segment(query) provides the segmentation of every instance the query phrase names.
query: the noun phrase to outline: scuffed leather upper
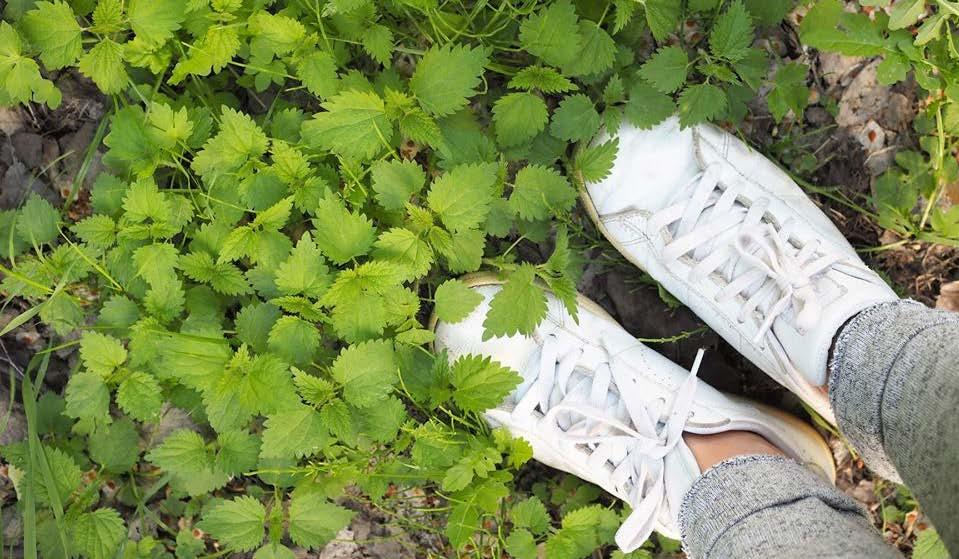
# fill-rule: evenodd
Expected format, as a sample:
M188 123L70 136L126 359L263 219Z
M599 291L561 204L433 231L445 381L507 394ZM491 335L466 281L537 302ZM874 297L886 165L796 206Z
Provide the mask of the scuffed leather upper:
M629 260L640 266L758 366L808 402L828 420L833 418L825 393L815 387L825 383L827 356L834 336L845 321L867 306L897 298L892 290L860 260L854 249L823 213L781 169L734 136L710 124L681 130L675 117L648 131L625 126L618 132L619 149L611 174L600 183L587 185L587 194L600 220L601 229ZM674 201L677 193L708 168L719 175L722 186L736 189L740 197L751 202L763 199L773 223L799 222L790 239L799 246L818 238L825 248L844 257L816 282L817 295L825 311L817 327L805 331L797 327L790 311L774 321L772 344L779 344L782 351L773 351L763 343L751 342L763 319L759 312L742 324L735 319L741 307L735 300L719 304L715 297L726 281L717 277L690 279L693 260L663 258L662 249L671 239L668 229L653 230L648 219Z
M472 288L483 295L483 301L466 319L454 324L439 322L436 326L435 350L446 350L451 360L467 354L484 355L521 373L528 370L528 362L535 357L544 337L552 335L568 345L583 345L585 350L579 364L582 370L589 370L608 357L605 348L633 371L631 378L647 401L661 399L668 404L677 389L688 376L689 372L639 342L594 304L581 297L576 322L556 297L548 293L548 314L531 336L495 337L482 342L483 324L492 298L501 287L497 284L479 284ZM704 434L735 430L748 430L759 433L797 460L813 465L827 476L834 475L831 456L812 429L804 430L739 398L726 395L701 382L696 389L692 414L686 425L685 431ZM512 434L530 441L536 460L599 485L622 500L627 498L609 485L602 473L589 468L572 445L552 439L536 422L535 418L517 417L511 413L517 401L512 394L501 406L486 412L486 418L495 426L506 426ZM667 507L657 523L657 531L678 539L677 517L681 501L689 487L702 474L686 444L682 443L665 458ZM535 378L526 378L513 394L521 393Z

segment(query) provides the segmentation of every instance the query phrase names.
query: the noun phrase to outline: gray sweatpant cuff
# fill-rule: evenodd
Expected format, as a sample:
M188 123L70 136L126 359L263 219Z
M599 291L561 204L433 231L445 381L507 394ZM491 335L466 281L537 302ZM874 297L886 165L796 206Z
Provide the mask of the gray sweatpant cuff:
M858 314L842 328L837 338L829 368L830 374L829 395L840 429L861 455L868 466L884 478L901 483L902 479L887 451L884 429L888 428L889 418L882 417L891 407L900 405L903 384L911 380L904 375L913 367L904 366L907 360L920 360L928 356L904 354L904 348L927 330L934 329L948 322L956 322L957 314L932 311L920 303L904 300L873 306ZM954 343L943 338L940 343Z
M766 510L810 499L818 500L833 510L860 515L865 514L862 508L852 499L839 492L823 478L793 460L778 456L764 455L739 456L720 463L709 469L697 480L686 494L681 506L679 518L682 539L687 555L697 559L708 558L717 542L737 525L746 521L751 516ZM757 537L776 536L773 534L756 534Z
M832 358L829 364L829 397L841 431L872 470L887 479L901 483L901 477L890 460L883 446L882 425L882 401L890 369L889 354L898 352L898 348L877 348L884 333L903 310L915 306L917 310L926 308L910 300L880 304L869 308L854 317L841 329L834 346Z

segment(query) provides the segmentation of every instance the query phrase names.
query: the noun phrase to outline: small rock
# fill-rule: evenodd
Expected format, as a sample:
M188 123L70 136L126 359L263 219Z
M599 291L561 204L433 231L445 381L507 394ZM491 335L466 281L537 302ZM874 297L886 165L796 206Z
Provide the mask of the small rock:
M60 152L66 155L62 160L64 174L70 177L74 176L80 169L90 144L96 132L97 124L93 122L85 122L81 126L75 133L65 135L59 139Z
M197 427L187 412L181 409L165 403L161 409L159 424L149 423L144 425L144 438L150 446L156 446L162 443L165 438L174 432L182 429L197 430Z
M831 88L837 85L844 86L851 82L856 72L862 65L865 60L861 57L854 57L837 54L829 52L821 52L819 56L820 71L827 85Z
M25 123L22 112L19 107L0 107L0 129L6 136L10 137L24 127Z
M0 146L0 163L4 168L4 169L12 164L15 156L12 144L9 142L3 142Z
M885 130L874 120L869 120L858 132L855 137L863 147L868 154L872 154L880 150L885 146L886 136Z
M28 181L31 180L27 172L26 166L21 162L17 161L8 167L4 175L0 181L0 209L16 209L26 198L26 192L29 188Z
M907 131L916 113L910 100L904 95L895 91L891 87L880 84L877 77L878 59L863 68L855 77L844 91L839 102L839 111L835 121L840 127L855 128L866 125L867 121L874 120L884 129L899 132Z
M11 136L11 141L16 155L29 169L37 169L41 167L43 150L43 138L38 134L30 132L20 132Z
M856 127L855 137L866 153L865 167L873 177L881 175L894 163L896 151L894 144L896 134L883 128L875 120L871 120L861 127Z
M806 109L805 116L806 120L811 124L819 127L826 126L835 122L832 116L825 108L818 106L813 106Z
M319 559L349 559L355 556L360 549L355 540L353 531L348 528L343 528L336 536L333 541L329 542L320 553Z
M43 143L41 167L46 167L54 164L56 160L60 157L60 150L58 142L52 138L45 138Z
M959 312L959 280L941 285L940 292L936 300L936 308L946 310Z
M873 481L864 479L859 482L855 487L848 491L849 495L864 504L868 505L876 502L875 487Z
M4 547L14 542L20 542L23 537L23 529L22 516L13 505L0 509L0 526L2 526Z
M7 169L0 181L0 209L17 209L27 198L30 192L34 192L55 205L59 205L61 200L58 194L44 181L31 176L23 162L15 161Z

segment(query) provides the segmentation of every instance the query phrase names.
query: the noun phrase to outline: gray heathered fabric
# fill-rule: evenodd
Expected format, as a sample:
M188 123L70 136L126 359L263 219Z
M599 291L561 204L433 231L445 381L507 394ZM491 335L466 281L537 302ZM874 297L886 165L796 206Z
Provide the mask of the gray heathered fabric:
M831 364L830 397L841 431L862 454L867 465L879 474L894 480L902 480L918 499L952 553L959 556L959 313L933 310L914 302L904 301L874 306L859 314L843 327L838 337Z
M892 480L903 480L921 503L949 549L959 557L959 313L932 310L910 300L878 305L859 313L840 330L830 365L830 398L841 430L874 471ZM681 505L680 522L684 545L691 558L830 557L899 557L898 552L885 544L857 504L806 468L782 457L748 456L725 461L708 470L690 489Z
M693 559L826 558L867 558L873 559L902 558L898 552L886 544L869 522L861 506L811 470L788 458L764 455L738 457L717 464L696 481L685 496L680 513L680 528L686 553Z

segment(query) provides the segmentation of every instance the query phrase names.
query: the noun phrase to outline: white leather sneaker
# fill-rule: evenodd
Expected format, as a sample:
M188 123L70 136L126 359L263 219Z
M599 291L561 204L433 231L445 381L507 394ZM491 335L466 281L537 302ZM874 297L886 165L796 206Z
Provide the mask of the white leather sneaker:
M672 118L648 131L625 126L618 132L618 153L611 174L599 183L586 185L581 198L600 230L625 257L652 276L752 362L798 396L830 422L835 423L826 390L827 358L834 336L847 320L870 305L899 299L884 281L864 264L846 239L795 183L773 163L735 137L711 124L681 130L677 118Z
M503 426L532 445L534 459L593 483L628 503L633 510L616 534L616 542L626 553L640 547L653 530L678 540L678 513L683 496L702 472L682 437L683 432L706 434L742 429L760 434L794 459L810 465L832 481L835 477L832 455L822 438L810 426L783 412L717 391L695 377L702 353L690 373L637 341L599 306L579 295L577 324L556 297L548 293L548 315L531 336L496 337L483 342L483 324L492 297L500 288L500 280L488 274L464 278L470 286L484 296L484 300L463 322L435 324L435 349L447 351L451 360L467 354L484 355L521 373L523 381L500 406L484 414L491 426Z

